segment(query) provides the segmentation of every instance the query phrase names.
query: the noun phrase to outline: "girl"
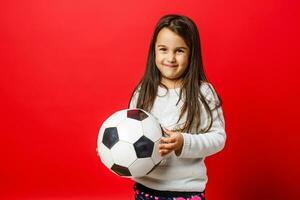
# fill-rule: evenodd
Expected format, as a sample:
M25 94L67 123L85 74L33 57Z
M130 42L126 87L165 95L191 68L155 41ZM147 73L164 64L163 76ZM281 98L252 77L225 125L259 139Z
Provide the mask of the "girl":
M212 155L223 149L226 140L225 127L223 113L221 106L222 102L213 87L207 80L203 68L199 35L196 25L191 19L185 16L177 15L167 15L162 17L156 25L150 45L146 69L143 77L133 92L129 105L130 108L140 108L149 112L155 117L161 125L165 136L160 140L159 151L160 155L164 158L156 167L153 171L144 177L134 178L135 182L134 188L136 200L151 199L193 199L204 200L205 189L208 178L204 161L205 157Z

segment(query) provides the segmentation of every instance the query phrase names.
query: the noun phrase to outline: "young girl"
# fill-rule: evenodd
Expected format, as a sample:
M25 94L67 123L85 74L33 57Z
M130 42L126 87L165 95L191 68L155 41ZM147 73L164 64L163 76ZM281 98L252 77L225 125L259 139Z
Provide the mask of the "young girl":
M146 69L143 77L133 92L129 105L130 108L141 108L151 113L158 121L161 125L165 136L160 140L159 153L164 157L163 161L159 163L153 171L144 177L134 178L135 182L134 188L136 200L151 199L177 199L204 200L205 189L208 178L204 161L205 157L212 155L222 150L224 146L226 138L223 112L221 106L222 102L212 85L207 80L203 68L199 35L196 25L191 19L185 16L177 15L166 15L160 19L155 28L149 51Z

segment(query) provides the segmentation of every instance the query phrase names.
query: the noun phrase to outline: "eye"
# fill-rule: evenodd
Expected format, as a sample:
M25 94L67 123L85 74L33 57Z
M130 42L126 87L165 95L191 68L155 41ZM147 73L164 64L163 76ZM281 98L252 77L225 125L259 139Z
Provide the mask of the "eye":
M177 52L182 53L184 53L184 51L180 49L178 50L177 51Z
M166 48L161 48L158 50L162 51L166 51Z

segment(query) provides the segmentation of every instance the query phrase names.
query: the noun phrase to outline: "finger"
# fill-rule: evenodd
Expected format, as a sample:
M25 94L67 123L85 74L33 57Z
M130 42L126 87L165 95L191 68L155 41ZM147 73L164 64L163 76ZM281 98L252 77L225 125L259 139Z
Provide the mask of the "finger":
M173 132L172 131L165 128L163 128L163 131L167 134L172 134Z
M169 143L167 144L159 144L159 150L174 150L175 148L175 144L173 143Z
M162 139L161 137L160 143L172 143L176 142L176 139L172 137L163 137Z
M162 149L164 150L159 150L160 155L163 156L164 156L171 152L170 150Z

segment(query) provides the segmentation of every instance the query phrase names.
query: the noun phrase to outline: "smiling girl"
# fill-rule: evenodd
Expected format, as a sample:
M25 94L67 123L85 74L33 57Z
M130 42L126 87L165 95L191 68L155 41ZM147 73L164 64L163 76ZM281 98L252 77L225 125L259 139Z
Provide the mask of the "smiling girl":
M204 72L201 53L200 40L198 30L195 24L190 18L180 15L165 15L157 22L150 45L148 56L146 69L144 75L134 90L129 105L130 108L138 108L143 109L151 113L156 118L163 128L165 136L160 140L159 153L164 157L163 161L159 163L153 171L144 177L134 178L135 182L134 188L136 200L149 199L205 199L205 190L208 179L206 168L204 161L206 157L210 156L222 150L226 140L225 125L222 107L222 102L211 83L208 82Z

